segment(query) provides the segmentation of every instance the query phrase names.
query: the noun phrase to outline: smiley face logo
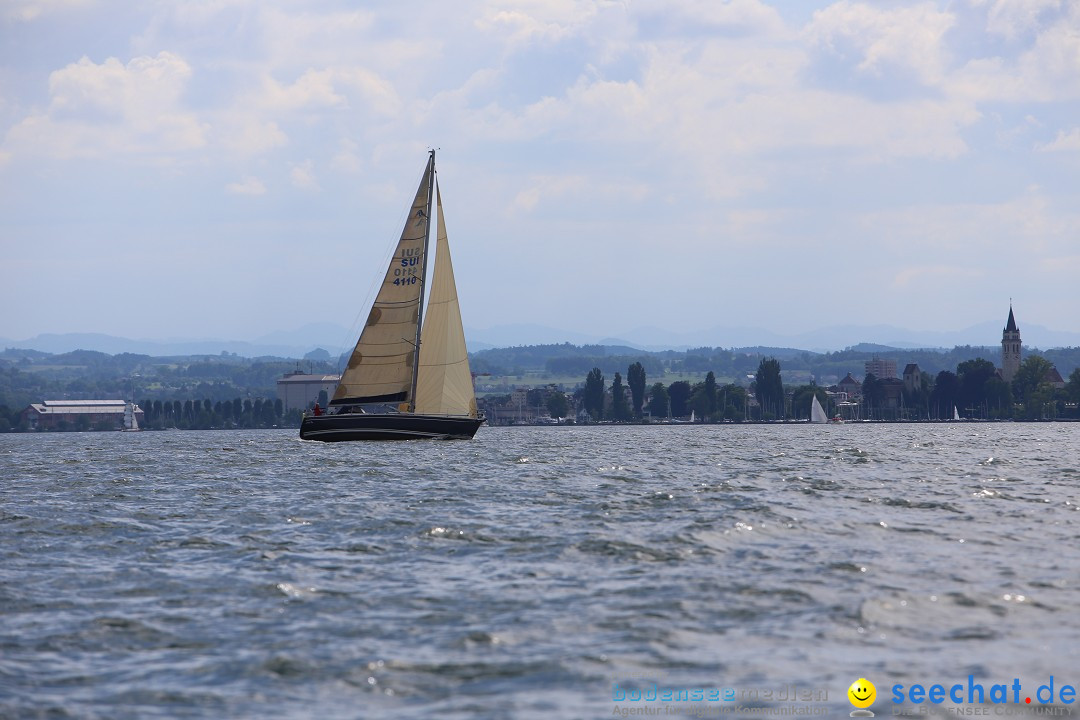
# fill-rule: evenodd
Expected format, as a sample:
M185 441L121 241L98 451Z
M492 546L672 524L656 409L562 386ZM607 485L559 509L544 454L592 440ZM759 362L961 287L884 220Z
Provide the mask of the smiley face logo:
M876 688L872 683L864 678L860 678L851 685L848 690L848 697L851 704L857 708L865 709L872 705L876 698Z

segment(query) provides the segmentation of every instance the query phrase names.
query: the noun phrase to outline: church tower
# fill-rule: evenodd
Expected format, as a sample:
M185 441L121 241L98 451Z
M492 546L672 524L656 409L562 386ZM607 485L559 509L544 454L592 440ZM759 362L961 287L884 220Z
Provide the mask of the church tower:
M1019 331L1015 321L1011 303L1007 323L1003 331L1002 341L1001 374L1003 379L1007 382L1011 382L1020 366L1021 360L1022 343Z

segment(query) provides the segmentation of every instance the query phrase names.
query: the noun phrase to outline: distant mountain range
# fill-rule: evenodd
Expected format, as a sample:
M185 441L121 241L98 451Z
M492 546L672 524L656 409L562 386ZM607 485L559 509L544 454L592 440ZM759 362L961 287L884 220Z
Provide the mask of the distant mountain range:
M322 348L336 354L345 342L350 348L356 339L344 340L348 331L335 325L309 325L292 332L278 332L249 341L180 338L158 339L134 339L94 333L42 334L32 338L17 341L0 337L0 348L32 349L52 353L62 353L77 350L91 350L111 354L130 353L154 356L175 356L235 354L244 357L256 357L269 356L287 358L301 358L313 349Z
M862 344L870 344L902 349L913 348L951 348L964 345L995 347L1001 343L1002 324L989 321L958 331L914 331L887 325L862 326L856 325L835 325L795 334L781 334L753 327L716 327L688 332L680 332L652 327L640 327L620 333L616 336L570 332L539 325L504 325L482 330L466 330L470 349L482 349L479 344L499 347L570 342L576 344L622 345L647 350L682 350L699 347L742 348L756 346L795 348L817 352L836 351ZM1080 346L1080 332L1057 331L1031 323L1020 328L1025 346L1042 349Z
M690 332L679 332L653 327L639 327L614 336L576 332L532 324L502 325L486 329L465 329L470 349L476 351L493 348L562 343L626 346L643 350L682 350L698 347L738 348L763 346L825 352L868 344L897 348L951 348L959 345L998 346L1001 336L1001 323L986 322L958 331L914 331L887 325L864 326L836 325L796 334L782 334L751 327L716 327ZM32 349L52 353L61 353L81 349L113 354L128 353L163 356L236 354L245 357L272 356L286 358L299 358L320 347L335 355L350 349L355 341L355 332L334 324L308 324L293 331L279 331L247 341L212 339L133 339L93 333L45 334L22 340L0 338L0 348ZM1080 346L1080 332L1058 331L1029 323L1020 327L1025 346L1043 349Z

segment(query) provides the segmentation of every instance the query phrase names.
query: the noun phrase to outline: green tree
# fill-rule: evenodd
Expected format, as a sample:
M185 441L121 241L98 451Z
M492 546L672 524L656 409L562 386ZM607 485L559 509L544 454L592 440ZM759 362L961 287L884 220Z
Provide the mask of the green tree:
M691 388L690 396L688 400L688 406L696 420L700 422L706 422L708 411L708 404L705 391L705 382L699 382L694 384Z
M602 419L603 415L605 388L605 379L599 368L594 367L586 377L583 395L583 401L585 409L595 421Z
M705 415L708 419L713 420L717 414L718 406L717 386L714 372L710 370L707 374L704 383L704 394L706 406Z
M763 358L760 362L755 378L755 390L758 402L764 412L770 413L776 417L782 417L784 406L784 391L781 376L781 369L779 361L774 358Z
M269 400L265 400L262 405L262 409L260 417L261 424L266 427L272 427L276 424L277 418L275 411L275 407L273 402Z
M1053 367L1051 363L1043 357L1035 355L1030 355L1021 364L1014 377L1012 382L1014 394L1017 398L1024 398L1039 387L1044 381L1046 373Z
M630 419L630 409L625 394L625 390L620 373L615 372L612 388L612 418L619 421L624 421Z
M650 414L653 418L667 418L669 410L669 396L667 391L662 383L658 382L650 388L648 407Z
M985 417L988 413L988 383L996 377L996 369L992 363L982 358L961 362L957 367L958 388L958 403L966 412L966 416L980 416Z
M986 381L984 388L985 404L987 417L994 419L1010 418L1013 414L1013 399L1010 385L995 375Z
M958 401L959 383L956 374L943 369L936 376L930 402L935 416L940 419L952 419Z
M862 386L862 394L864 403L871 412L876 408L879 409L883 406L886 394L884 383L880 380L872 373L865 376Z
M1013 397L1022 404L1022 416L1028 419L1046 418L1052 415L1048 410L1048 406L1053 404L1053 389L1045 380L1046 373L1053 367L1051 363L1041 356L1031 355L1022 362L1012 381Z
M567 417L569 410L569 403L565 393L556 390L549 394L546 403L549 413L552 418L562 418Z
M1065 393L1068 400L1078 406L1074 410L1074 415L1080 416L1080 367L1076 367L1070 375L1065 388Z
M743 420L746 416L746 407L747 393L745 388L734 384L728 384L718 390L719 400L721 408L721 413L725 420Z
M645 394L646 380L646 373L644 368L640 362L635 362L628 367L627 381L631 393L633 413L635 417L641 417Z
M668 392L670 403L670 411L673 417L682 417L690 414L690 408L688 402L691 392L691 387L688 381L677 381L670 384L668 388Z

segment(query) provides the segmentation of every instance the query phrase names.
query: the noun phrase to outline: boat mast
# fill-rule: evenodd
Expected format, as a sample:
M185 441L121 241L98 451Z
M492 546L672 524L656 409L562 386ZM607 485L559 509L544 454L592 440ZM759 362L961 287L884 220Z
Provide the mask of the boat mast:
M419 357L423 317L423 309L427 274L429 245L432 221L432 214L435 177L435 150L431 149L429 153L428 178L429 179L426 204L426 217L427 225L424 237L424 248L421 274L417 324L413 355L412 383L410 398L410 411L414 413L416 406L416 396L418 381Z

